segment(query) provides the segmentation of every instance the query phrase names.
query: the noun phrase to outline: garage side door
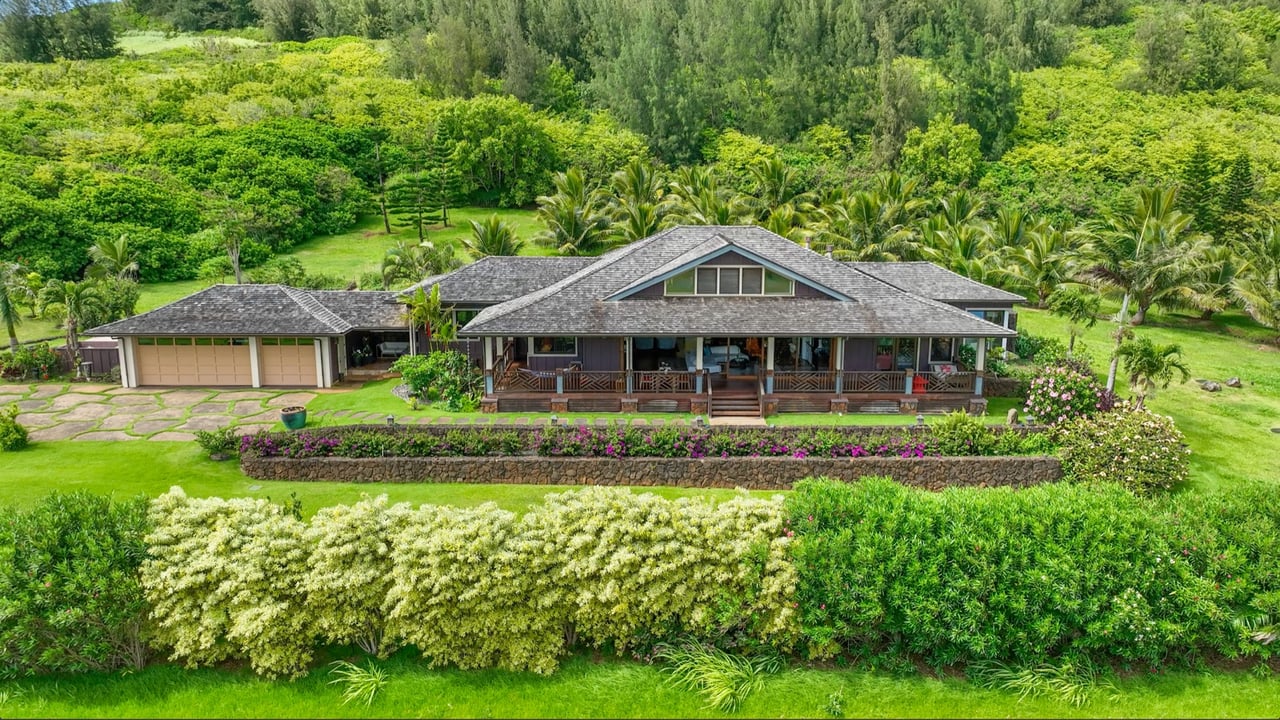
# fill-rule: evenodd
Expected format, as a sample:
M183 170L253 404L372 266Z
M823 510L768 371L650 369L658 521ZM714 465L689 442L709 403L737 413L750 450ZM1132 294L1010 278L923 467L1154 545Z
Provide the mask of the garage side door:
M316 386L317 380L315 347L313 338L280 338L262 337L260 341L260 367L262 384L266 386Z
M251 364L247 339L195 337L158 338L137 338L135 358L139 385L160 386L250 386L252 382Z

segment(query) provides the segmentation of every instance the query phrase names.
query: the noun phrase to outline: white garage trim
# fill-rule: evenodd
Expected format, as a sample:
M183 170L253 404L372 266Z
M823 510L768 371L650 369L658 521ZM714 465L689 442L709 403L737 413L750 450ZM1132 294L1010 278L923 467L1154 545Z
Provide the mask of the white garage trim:
M321 363L318 376L319 386L327 388L332 386L332 360L331 345L332 339L328 337L322 337L317 343L317 347L321 357Z
M250 355L251 383L252 387L257 388L262 387L261 374L260 347L259 337L253 336L249 338Z

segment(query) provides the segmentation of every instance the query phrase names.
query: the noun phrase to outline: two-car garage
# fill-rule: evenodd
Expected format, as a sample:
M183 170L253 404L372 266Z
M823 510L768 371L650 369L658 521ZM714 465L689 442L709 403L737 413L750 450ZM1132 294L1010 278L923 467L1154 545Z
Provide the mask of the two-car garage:
M317 385L318 369L317 339L289 337L186 337L141 336L134 339L133 352L137 385L143 386L206 386L210 387L243 386L313 387ZM258 378L254 372L254 356L257 352Z

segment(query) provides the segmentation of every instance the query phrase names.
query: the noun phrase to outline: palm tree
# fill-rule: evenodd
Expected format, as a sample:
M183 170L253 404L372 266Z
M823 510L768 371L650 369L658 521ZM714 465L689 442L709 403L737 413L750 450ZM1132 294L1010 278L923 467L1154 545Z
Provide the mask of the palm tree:
M920 258L922 251L914 224L917 219L916 213L922 206L915 201L905 203L877 191L848 194L840 193L832 195L817 213L815 224L818 240L834 245L839 256L846 260L876 261L916 260Z
M416 282L426 277L449 272L463 265L451 243L426 241L414 245L401 241L384 255L381 270L384 288L388 287L397 280Z
M496 214L492 214L484 222L470 221L472 232L470 237L463 239L464 247L473 258L493 256L511 256L518 255L524 244L517 236L513 227L504 221Z
M1258 322L1280 332L1280 234L1272 226L1265 233L1243 240L1239 249L1244 265L1231 282L1232 293L1242 304L1249 315Z
M1050 297L1060 286L1071 281L1078 273L1089 246L1089 231L1083 226L1064 230L1048 225L1041 225L1023 234L1023 243L1016 246L1004 246L1003 273L1011 286L1035 299L1037 308L1046 308Z
M1233 285L1237 276L1248 271L1248 264L1237 252L1236 248L1230 243L1206 246L1196 265L1196 269L1180 292L1180 298L1183 304L1200 311L1202 320L1209 320L1213 314L1227 309L1236 299L1233 292Z
M1175 374L1179 374L1185 383L1190 377L1190 373L1182 359L1179 346L1175 344L1156 345L1148 337L1138 337L1122 344L1115 352L1123 361L1125 370L1129 375L1129 381L1136 397L1135 407L1143 409L1146 397L1154 394L1156 387L1167 388L1171 383Z
M606 195L597 187L589 187L581 170L573 167L566 172L556 174L553 178L556 194L548 196L540 196L537 200L539 205L537 216L548 227L539 237L540 241L555 248L560 255L596 255L608 248L611 243L610 231L611 222L606 205Z
M1193 217L1176 209L1177 191L1175 187L1161 188L1139 188L1132 210L1110 217L1111 231L1102 234L1097 242L1094 264L1088 271L1091 275L1120 289L1126 298L1121 307L1126 309L1129 301L1136 303L1137 309L1132 318L1133 325L1142 325L1150 307L1157 303L1174 301L1195 271L1206 247L1201 237L1183 238Z
M441 302L439 284L434 284L428 294L420 285L408 297L403 296L397 299L405 305L404 316L412 332L416 332L418 327L422 327L426 333L429 346L432 351L442 350L447 344L456 340L457 327L453 319L452 306L446 306Z
M984 283L988 275L997 272L997 265L991 261L997 256L997 248L993 246L990 234L983 223L969 219L954 225L944 213L930 218L922 232L923 252L925 258L954 272Z
M648 202L634 203L621 199L615 202L613 213L614 217L613 232L620 242L627 243L655 234L665 228L671 206L669 202L664 201L656 205Z
M1069 326L1069 334L1068 357L1073 355L1075 342L1083 329L1091 328L1096 324L1101 305L1101 296L1091 288L1084 286L1069 287L1065 286L1054 291L1047 302L1052 313L1068 320Z
M4 324L9 340L10 351L16 353L19 347L16 331L16 327L22 323L22 317L18 307L18 289L21 285L21 267L15 263L0 263L0 321Z
M691 225L735 225L748 224L755 219L755 211L747 197L729 189L714 187L705 188L695 195L683 197L680 207L675 214L681 223Z
M79 353L78 335L82 323L87 317L100 316L106 310L107 300L98 283L91 281L78 282L55 280L49 281L41 292L40 303L43 313L56 318L64 325L68 351L74 359Z
M122 234L114 239L100 238L89 249L89 254L92 264L89 269L90 276L96 278L110 277L122 280L136 280L139 272L139 253L131 248L127 235Z
M657 166L652 163L636 157L621 169L613 173L610 180L610 188L618 203L635 205L646 204L657 206L662 202L667 190L666 184Z

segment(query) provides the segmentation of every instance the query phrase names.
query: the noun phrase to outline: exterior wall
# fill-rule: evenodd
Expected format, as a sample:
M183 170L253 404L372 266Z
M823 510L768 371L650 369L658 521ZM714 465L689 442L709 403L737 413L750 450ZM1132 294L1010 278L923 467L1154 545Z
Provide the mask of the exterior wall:
M951 487L1023 487L1058 481L1062 475L1060 460L1054 457L850 458L737 458L679 459L651 458L574 458L523 456L499 458L459 457L414 458L243 458L240 465L247 476L265 480L372 482L444 482L506 484L707 487L788 490L800 479L821 476L852 482L867 476L888 476L905 485L935 490Z
M571 363L582 361L582 355L583 345L582 338L579 338L578 349L578 354L571 356L566 355L562 356L552 356L530 355L527 359L527 366L530 370L539 371L550 371L563 368L567 368Z
M740 254L735 251L732 251L716 257L712 258L701 264L707 266L758 266L759 263Z
M846 338L845 342L844 363L844 371L868 371L875 370L875 338Z
M610 371L618 371L623 369L622 354L623 349L621 338L611 337L589 337L579 339L579 349L583 370Z
M810 286L797 281L794 284L794 297L798 298L813 299L821 299L830 300L836 303L836 299Z

